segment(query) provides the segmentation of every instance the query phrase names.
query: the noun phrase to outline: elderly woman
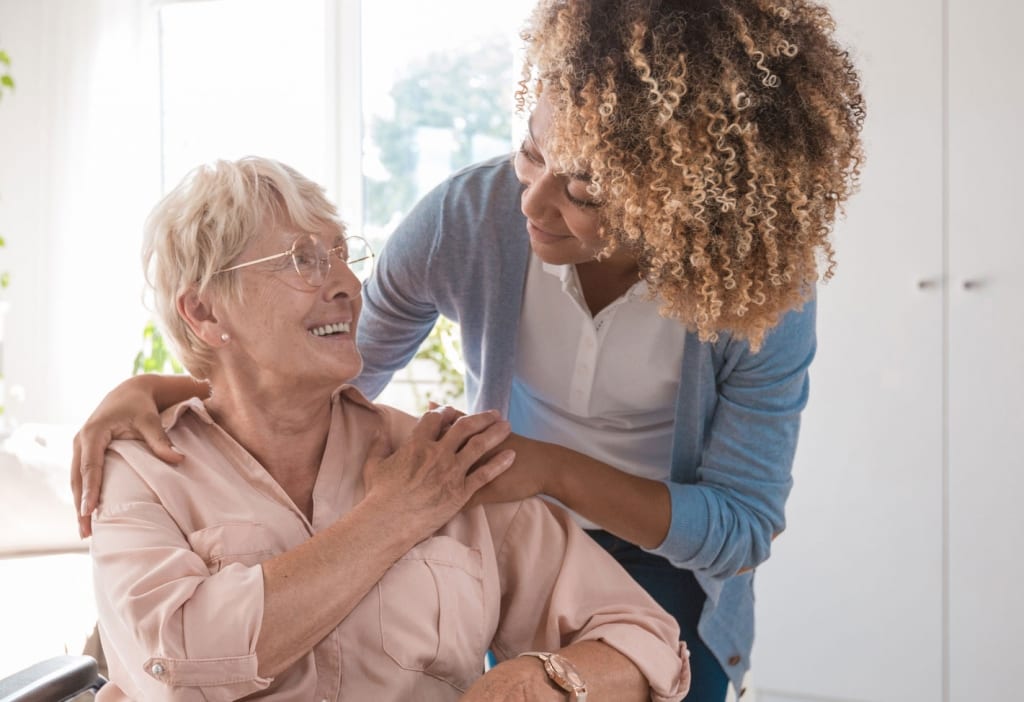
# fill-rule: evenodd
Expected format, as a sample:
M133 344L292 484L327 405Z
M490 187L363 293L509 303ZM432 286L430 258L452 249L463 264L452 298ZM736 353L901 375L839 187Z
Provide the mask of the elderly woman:
M361 371L353 334L360 310L361 283L351 267L365 264L365 244L346 232L319 187L284 165L260 158L198 168L157 206L148 223L144 256L161 323L191 372L211 385L209 398L187 400L162 413L164 427L185 458L175 467L159 459L141 442L122 440L111 443L99 508L93 516L93 554L100 623L113 682L102 690L102 699L418 700L679 700L688 688L688 658L676 622L563 513L535 499L462 509L475 491L511 466L516 454L495 449L509 435L509 425L490 412L461 417L452 410L432 411L419 420L370 402L346 383ZM502 662L483 675L483 657L490 647Z

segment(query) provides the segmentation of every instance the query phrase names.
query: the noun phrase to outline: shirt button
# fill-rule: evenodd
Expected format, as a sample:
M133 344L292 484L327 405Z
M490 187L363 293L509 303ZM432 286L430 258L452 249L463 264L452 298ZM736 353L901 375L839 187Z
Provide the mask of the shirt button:
M151 666L150 672L154 675L157 676L163 675L165 671L164 666L159 663L156 663Z
M739 655L732 655L728 660L728 665L733 666L738 665L742 660Z

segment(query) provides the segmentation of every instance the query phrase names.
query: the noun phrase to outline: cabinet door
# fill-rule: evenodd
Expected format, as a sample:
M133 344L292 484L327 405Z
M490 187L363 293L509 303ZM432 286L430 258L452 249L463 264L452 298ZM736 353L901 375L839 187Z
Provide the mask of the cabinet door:
M1024 300L1024 218L1021 214L1024 106L1019 30L1024 22L1024 5L1008 0L951 0L949 27L949 394L949 700L1019 699L1024 601L1021 592L1024 550Z
M758 617L752 676L758 701L809 700L888 702L942 699L942 446L943 84L943 5L931 0L836 0L830 2L843 38L853 47L869 105L864 137L867 153L862 188L836 232L839 265L836 278L820 289L818 357L811 369L811 400L803 423L785 532L776 540L772 558L758 570L756 581Z

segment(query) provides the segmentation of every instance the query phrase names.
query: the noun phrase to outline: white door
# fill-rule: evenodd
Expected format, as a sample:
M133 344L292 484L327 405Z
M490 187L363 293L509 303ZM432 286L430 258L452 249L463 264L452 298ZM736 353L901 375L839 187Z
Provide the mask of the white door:
M776 540L772 558L757 571L756 584L758 619L752 678L759 702L806 700L893 702L942 699L943 458L943 5L935 0L833 0L832 6L843 39L852 46L862 74L869 113L864 133L867 155L861 192L851 202L847 219L837 229L839 271L834 281L820 289L818 357L811 369L811 399L803 424L785 533Z
M952 702L1021 698L1024 618L1024 598L1021 594L1024 550L1024 250L1024 135L1024 79L1021 67L1019 28L1024 24L1024 5L1008 0L951 0L949 55L949 412L949 698Z

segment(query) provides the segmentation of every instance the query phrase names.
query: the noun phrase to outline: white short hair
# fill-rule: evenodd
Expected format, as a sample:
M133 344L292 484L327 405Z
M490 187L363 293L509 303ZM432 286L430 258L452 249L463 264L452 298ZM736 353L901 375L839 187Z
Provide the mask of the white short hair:
M201 293L212 290L219 295L241 297L235 272L219 273L270 226L291 226L303 231L320 231L326 226L344 235L345 228L321 187L288 166L273 160L257 157L247 157L236 161L221 160L197 167L156 205L146 222L142 256L147 285L151 289L158 323L179 359L192 375L198 378L208 378L212 356L212 349L196 335L178 313L176 301L181 294L191 289Z

